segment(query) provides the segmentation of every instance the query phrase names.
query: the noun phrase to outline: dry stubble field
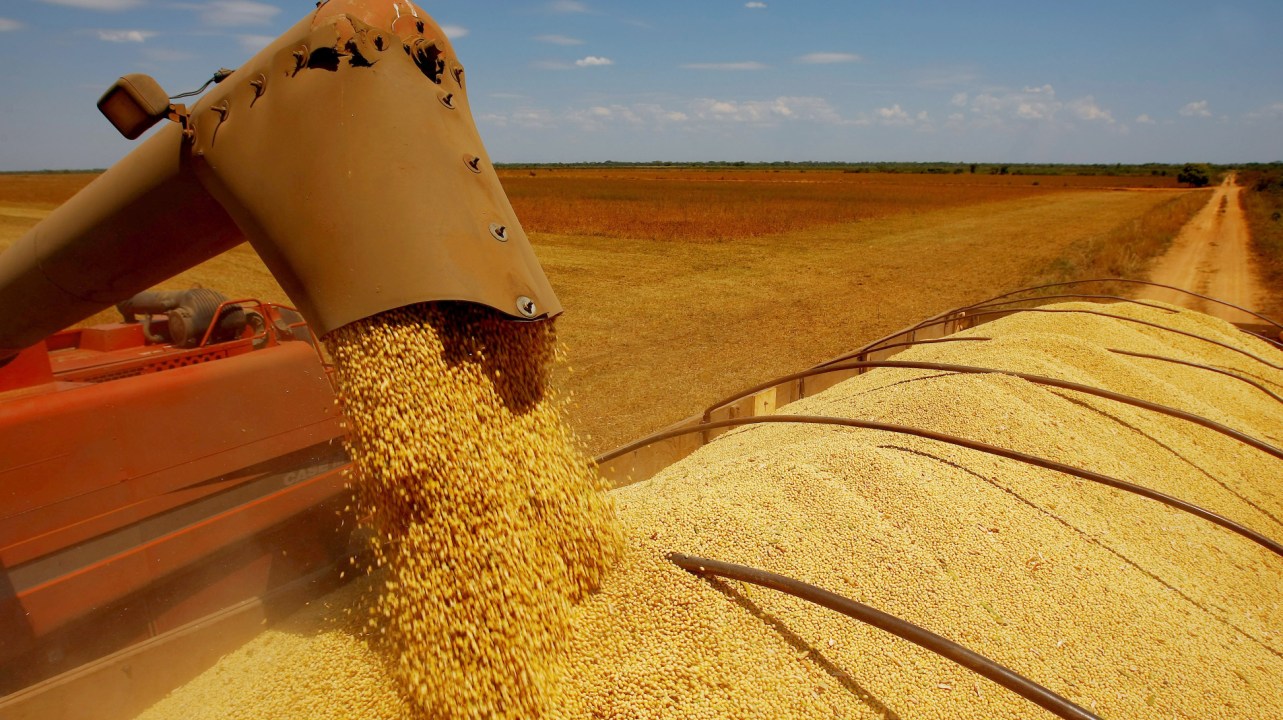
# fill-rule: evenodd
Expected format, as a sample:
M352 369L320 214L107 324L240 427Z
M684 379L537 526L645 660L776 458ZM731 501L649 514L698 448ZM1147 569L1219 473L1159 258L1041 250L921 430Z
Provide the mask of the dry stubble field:
M851 174L813 171L593 170L502 171L503 182L566 309L558 325L571 361L558 378L561 388L575 396L571 421L593 451L606 449L694 413L705 404L752 383L810 365L938 311L1044 278L1059 279L1092 272L1090 258L1103 253L1133 255L1117 241L1145 223L1179 223L1199 206L1204 196L1172 188L1168 178ZM94 178L88 174L0 175L0 249L6 246ZM231 295L287 300L248 245L174 278L166 287L204 285ZM113 320L111 311L95 319Z

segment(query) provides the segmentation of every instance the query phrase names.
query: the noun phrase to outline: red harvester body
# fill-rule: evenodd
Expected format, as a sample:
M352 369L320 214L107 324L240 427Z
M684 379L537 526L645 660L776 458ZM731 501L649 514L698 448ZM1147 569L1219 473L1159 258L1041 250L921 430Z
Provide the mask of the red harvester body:
M324 574L348 549L335 514L341 510L342 469L346 464L340 417L324 364L288 309L259 303L256 310L268 321L234 339L186 349L147 340L141 325L120 323L57 333L0 369L0 435L6 446L0 457L0 581L0 695L241 602Z

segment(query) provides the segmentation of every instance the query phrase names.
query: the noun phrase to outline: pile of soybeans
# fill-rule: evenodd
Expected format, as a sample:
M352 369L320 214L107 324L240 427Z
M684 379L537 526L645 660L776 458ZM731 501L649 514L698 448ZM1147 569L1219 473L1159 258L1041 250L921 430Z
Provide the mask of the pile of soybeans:
M468 441L438 461L463 467L453 482L517 508L521 493L549 493L558 512L542 519L501 518L549 542L432 569L440 555L424 556L412 571L389 549L383 567L260 636L145 713L145 718L417 718L509 717L606 718L1047 718L1049 713L940 657L846 617L766 589L694 577L663 560L669 550L749 565L804 580L909 620L993 659L1106 718L1264 718L1278 715L1283 677L1283 557L1207 521L1122 491L939 442L880 431L772 423L734 430L648 480L610 492L624 536L612 568L608 511L568 456L533 447L509 475L493 476L487 438ZM781 413L838 416L905 424L1002 446L1127 480L1205 507L1277 540L1283 539L1283 460L1202 427L1160 414L1006 376L878 368L781 409ZM1115 348L1217 366L1283 394L1283 353L1221 321L1193 312L1114 303L1105 310L1218 340L1259 358L1158 329L1084 313L1017 314L962 333L992 340L916 346L896 359L984 366L1066 379L1194 412L1277 446L1283 444L1283 405L1257 387L1209 370L1108 352ZM427 403L456 404L423 375L425 385L402 391L367 379L370 402L387 406L373 435L400 438L384 446L357 438L357 463L402 481L425 482L414 447L426 431L401 415ZM423 505L445 499L417 486L404 489L424 533L465 553L488 547L492 507L457 487L466 503ZM407 634L399 604L438 614ZM479 570L506 578L503 586L470 586ZM391 633L424 646L387 645ZM1061 304L1055 308L1103 310L1097 305ZM512 379L542 385L546 377Z

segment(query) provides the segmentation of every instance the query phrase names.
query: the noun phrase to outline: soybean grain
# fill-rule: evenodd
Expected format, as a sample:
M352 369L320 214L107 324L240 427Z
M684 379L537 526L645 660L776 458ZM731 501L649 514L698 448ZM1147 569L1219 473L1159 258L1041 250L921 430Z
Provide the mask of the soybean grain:
M921 439L841 428L766 425L732 431L648 480L611 492L624 533L623 554L595 592L581 582L578 604L557 602L568 619L564 644L546 672L537 718L1048 718L1035 706L916 646L795 599L731 582L706 582L665 562L666 551L723 559L799 578L904 618L982 653L1106 718L1253 718L1274 716L1283 675L1283 562L1248 541L1159 504L1069 477ZM780 409L785 413L841 416L904 423L1005 446L1131 480L1207 507L1274 537L1283 536L1283 470L1277 460L1198 427L1146 411L1056 391L1003 375L958 375L880 368ZM902 359L990 366L1062 378L1173 405L1266 438L1283 438L1283 419L1272 400L1229 377L1107 352L1112 347L1222 366L1279 386L1283 373L1249 365L1242 355L1120 321L1077 314L1026 314L1007 317L965 333L995 338L989 342L935 344L910 349ZM274 642L270 630L215 670L245 680L214 690L209 672L153 710L149 717L228 717L227 707L267 707L276 718L281 699L301 694L284 688L267 700L250 688L319 682L302 664L314 662L324 632L297 659L247 654ZM350 671L377 662L379 643L324 641L336 682L327 712L308 707L309 717L349 717L352 697L379 709L361 717L395 717L407 707L387 679ZM1174 325L1279 360L1280 354L1220 321L1183 309L1176 316L1140 306L1110 311ZM404 404L393 388L374 388L368 403ZM310 612L340 619L350 597ZM399 578L389 567L373 578Z

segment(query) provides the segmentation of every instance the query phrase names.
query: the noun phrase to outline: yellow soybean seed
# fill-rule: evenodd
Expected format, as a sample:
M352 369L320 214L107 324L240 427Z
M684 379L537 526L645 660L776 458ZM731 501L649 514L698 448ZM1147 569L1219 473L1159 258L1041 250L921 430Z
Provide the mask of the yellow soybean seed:
M341 403L352 425L348 443L359 478L356 497L361 515L369 517L386 541L370 548L390 579L385 591L372 600L372 613L387 630L384 652L391 658L399 686L414 710L432 718L529 717L547 714L553 676L549 668L563 648L570 606L598 586L620 542L609 498L559 416L560 405L547 388L557 344L552 323L515 323L487 309L465 304L409 306L365 319L330 334L325 341L337 365Z
M353 430L362 464L358 503L401 543L380 547L385 568L270 630L147 713L146 718L491 718L519 716L579 720L603 718L1050 718L1027 701L909 643L773 591L698 579L663 560L673 550L761 567L861 600L964 644L1105 717L1252 718L1276 716L1283 673L1283 561L1257 545L1193 516L1135 496L1025 465L922 439L847 428L771 425L732 431L647 481L611 492L625 536L623 554L603 577L606 529L589 536L577 519L601 517L598 495L528 478L520 468L543 468L546 446L565 434L556 423L535 423L503 402L477 401L472 385L543 382L538 371L501 361L502 376L482 371L511 345L489 339L495 329L450 354L442 341L431 372L447 382L375 383L392 358L377 356L371 378L344 388L369 393L361 407L386 409L378 428ZM1194 502L1276 538L1283 538L1279 460L1190 423L1005 377L884 369L866 373L786 407L782 412L876 419L950 433L1103 472ZM1114 348L1216 365L1283 389L1283 373L1233 352L1173 334L1090 315L1015 315L970 331L993 341L919 346L900 359L987 366L1062 378L1186 409L1261 438L1283 438L1283 414L1270 396L1222 374L1107 352ZM1283 364L1279 352L1197 313L1111 305L1109 311L1205 335ZM370 358L403 344L400 317L356 335L374 337ZM418 422L426 395L454 409L432 411L471 427L466 431ZM551 511L554 524L541 533L543 506L508 491L572 505ZM387 581L393 584L371 602L371 615L341 613ZM553 453L549 472L580 465ZM510 677L495 677L495 664L510 661ZM410 491L411 504L381 504ZM451 392L472 404L451 404Z

